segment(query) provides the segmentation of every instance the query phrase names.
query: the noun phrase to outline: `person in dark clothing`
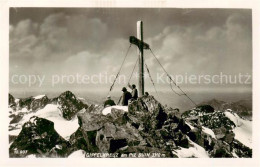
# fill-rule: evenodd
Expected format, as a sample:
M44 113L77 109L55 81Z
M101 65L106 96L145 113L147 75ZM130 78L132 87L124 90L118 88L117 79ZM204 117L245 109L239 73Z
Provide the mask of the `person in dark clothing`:
M138 97L138 92L136 88L136 85L134 84L132 85L128 84L128 87L132 89L132 90L131 94L133 99L136 100Z
M122 98L122 104L121 102L122 106L127 106L128 104L128 99L129 101L132 97L131 93L127 91L127 90L124 86L122 89L123 93Z
M145 97L149 96L149 93L148 92L145 92L144 96L147 96Z
M104 107L107 107L116 105L115 102L111 99L111 95L110 97L108 94L107 99L104 103Z

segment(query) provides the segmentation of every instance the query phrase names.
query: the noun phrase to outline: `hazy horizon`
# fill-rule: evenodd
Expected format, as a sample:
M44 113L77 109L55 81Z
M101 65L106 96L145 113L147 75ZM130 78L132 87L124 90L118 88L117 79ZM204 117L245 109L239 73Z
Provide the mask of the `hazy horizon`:
M252 91L248 90L246 90L241 92L237 91L231 91L229 92L225 91L221 92L217 90L213 90L209 91L210 90L206 91L192 91L194 92L186 91L186 92L197 104L214 99L221 100L227 102L234 102L242 100L251 100L252 102ZM184 111L193 108L194 106L186 97L182 96L178 96L172 92L168 91L158 91L158 95L153 91L152 90L148 92L155 97L158 101L164 105L166 105L174 108L178 108L182 111ZM69 90L77 96L85 99L98 104L102 104L106 98L107 94L107 92L82 91L73 90ZM68 90L61 90L59 91L48 92L36 91L32 92L28 91L23 91L25 92L19 91L14 92L10 91L10 93L16 98L23 98L40 95L43 94L47 95L49 98L53 98L58 96L62 93ZM121 95L121 91L117 90L116 90L111 93L112 99L114 99L116 103Z

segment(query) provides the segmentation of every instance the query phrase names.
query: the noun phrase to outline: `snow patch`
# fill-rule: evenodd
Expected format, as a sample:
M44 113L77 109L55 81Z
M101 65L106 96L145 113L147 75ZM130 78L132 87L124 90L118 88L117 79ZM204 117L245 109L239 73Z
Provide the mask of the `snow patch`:
M233 130L233 131L235 134L235 138L243 144L250 148L252 148L252 121L246 120L245 120L241 118L235 113L225 112L225 116L229 118L236 126Z
M185 122L191 129L191 130L195 128L190 124L191 123L186 122Z
M12 135L19 135L20 132L22 128L22 126L25 122L29 121L32 116L36 116L38 117L47 119L53 122L54 122L54 127L58 134L64 138L64 139L69 140L70 135L75 132L78 128L79 126L77 117L69 121L65 119L60 115L60 110L57 108L60 106L52 104L47 104L43 109L39 110L35 113L31 113L27 115L24 115L23 119L17 123L16 127L19 128L12 131L9 131L9 134Z
M210 135L211 137L216 139L216 137L214 133L211 129L208 128L203 126L202 129L203 132Z
M182 149L178 150L174 150L173 153L177 155L180 158L188 158L192 157L201 158L209 158L209 156L205 149L189 139L188 139L190 143L192 146L188 148L184 148L180 147Z
M85 158L85 156L86 152L83 150L78 150L74 152L69 155L68 158Z
M243 122L242 124L242 120L236 113L226 112L225 111L225 116L229 118L237 127L242 126Z
M40 99L44 97L46 95L39 95L32 98L36 99Z
M81 97L76 97L80 100L85 100L85 99Z
M26 108L23 108L19 111L17 112L20 113L18 112L22 113L26 113L30 111Z
M107 107L103 109L102 114L105 115L110 114L112 109L112 108L117 109L123 110L124 112L128 112L128 106L109 106L111 107Z
M18 136L21 131L21 128L20 128L13 130L9 131L9 135L16 136Z
M18 103L20 100L21 99L15 99L15 103Z
M235 158L239 158L239 157L235 152L233 149L232 154Z

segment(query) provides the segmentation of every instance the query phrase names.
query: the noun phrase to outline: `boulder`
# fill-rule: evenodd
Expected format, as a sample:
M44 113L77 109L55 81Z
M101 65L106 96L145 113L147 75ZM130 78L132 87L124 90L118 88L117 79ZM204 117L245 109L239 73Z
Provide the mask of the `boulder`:
M79 113L78 116L80 127L81 134L83 138L79 136L82 140L84 138L85 142L83 142L86 146L86 151L94 151L98 150L100 152L114 152L118 149L127 145L137 145L141 143L146 143L140 134L139 134L137 129L126 121L130 118L128 118L126 113L122 111L115 109L111 113L106 115L94 114L90 112ZM89 144L96 146L96 149L90 148Z
M101 129L104 125L104 123L108 121L109 118L103 115L90 113L88 112L83 112L85 113L80 113L77 115L79 123L79 126L86 131L90 131L97 130Z
M138 130L128 124L122 125L115 124L111 122L106 122L108 123L105 123L103 128L98 131L96 141L97 141L97 145L101 152L114 152L118 149L127 145L130 146L136 145L145 144L145 140L143 138L138 132Z
M150 96L144 96L135 100L131 103L130 103L128 107L128 111L129 115L134 115L139 121L140 124L141 122L144 126L145 130L154 129L158 129L162 128L162 126L167 119L167 115L164 110L162 106L153 96L149 95Z
M141 98L136 99L138 100L133 100L128 106L128 112L132 114L136 114L134 113L140 111L144 112L148 112L148 108L147 106Z

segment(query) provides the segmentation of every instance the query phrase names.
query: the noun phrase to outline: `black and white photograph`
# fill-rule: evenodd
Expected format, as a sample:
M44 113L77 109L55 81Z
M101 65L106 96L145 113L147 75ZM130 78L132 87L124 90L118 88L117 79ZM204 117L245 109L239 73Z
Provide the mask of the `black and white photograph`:
M8 124L8 134L1 133L8 139L8 158L23 160L50 158L55 159L68 158L93 159L97 161L107 159L165 159L173 161L180 158L206 159L254 159L255 141L253 137L258 130L253 130L254 123L259 121L253 102L253 53L254 40L253 10L249 8L235 8L149 7L61 7L35 7L23 7L9 6L8 13L8 72L4 72L8 79L7 95L8 104L5 119Z

